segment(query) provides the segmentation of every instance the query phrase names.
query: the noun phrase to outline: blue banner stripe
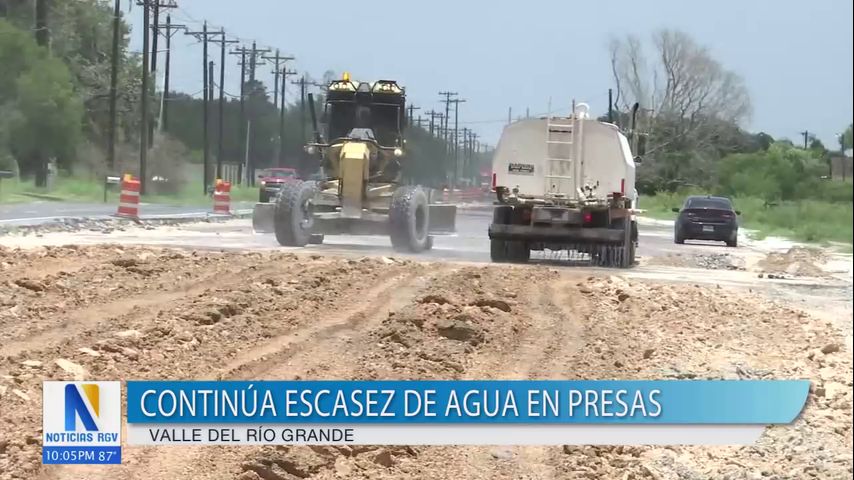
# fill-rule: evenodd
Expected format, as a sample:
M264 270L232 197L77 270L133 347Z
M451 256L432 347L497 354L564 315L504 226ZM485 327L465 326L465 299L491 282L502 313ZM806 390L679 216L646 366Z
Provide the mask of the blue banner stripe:
M396 424L432 423L555 424L575 423L598 424L788 424L798 416L806 401L809 385L807 380L763 381L688 380L684 381L262 381L258 382L230 381L171 382L167 381L128 381L127 412L129 423L327 423Z
M43 449L43 464L121 464L121 446L102 447L86 446L45 446Z

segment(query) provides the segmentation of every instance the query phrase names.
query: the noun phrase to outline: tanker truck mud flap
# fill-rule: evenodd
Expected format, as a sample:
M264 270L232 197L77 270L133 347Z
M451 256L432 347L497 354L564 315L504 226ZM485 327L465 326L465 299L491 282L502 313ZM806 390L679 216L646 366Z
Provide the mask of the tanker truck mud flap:
M456 233L456 218L457 206L446 204L429 204L429 223L428 230L431 235L446 235Z
M275 203L256 203L253 209L252 221L252 225L254 233L274 233L274 223Z

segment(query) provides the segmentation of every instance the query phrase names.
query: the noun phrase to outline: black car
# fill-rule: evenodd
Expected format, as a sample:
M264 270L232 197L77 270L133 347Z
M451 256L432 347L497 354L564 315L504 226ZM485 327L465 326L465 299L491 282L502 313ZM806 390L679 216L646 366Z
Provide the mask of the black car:
M675 243L681 244L690 239L724 241L729 247L737 247L738 224L737 217L740 213L734 209L731 200L725 197L703 196L690 196L685 201L682 208L674 208L673 211L679 213L675 223L674 238Z

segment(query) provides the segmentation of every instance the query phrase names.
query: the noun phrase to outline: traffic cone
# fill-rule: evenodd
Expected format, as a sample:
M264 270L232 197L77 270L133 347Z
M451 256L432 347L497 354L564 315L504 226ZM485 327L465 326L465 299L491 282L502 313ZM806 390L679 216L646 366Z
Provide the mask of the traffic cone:
M121 191L118 208L116 216L134 219L138 220L139 216L140 190L140 181L135 179L129 174L125 174L121 183Z
M220 179L217 179L215 186L213 197L213 212L216 214L231 215L230 206L230 189L231 185L229 182L225 182Z

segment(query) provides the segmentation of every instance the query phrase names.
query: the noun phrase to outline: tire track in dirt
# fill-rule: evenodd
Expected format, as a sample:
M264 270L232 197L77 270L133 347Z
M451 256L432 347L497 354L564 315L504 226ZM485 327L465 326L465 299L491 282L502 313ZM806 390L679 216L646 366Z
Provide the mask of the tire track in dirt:
M198 295L208 290L219 288L227 288L245 283L248 273L256 277L276 273L281 269L277 266L269 266L259 269L260 262L224 276L219 272L175 286L173 291L147 291L129 296L120 296L105 303L84 306L72 312L52 326L44 330L34 332L26 337L5 342L0 348L0 356L12 357L29 350L38 350L100 328L104 324L111 323L115 318L127 315L147 315L150 308L167 305L186 297ZM317 263L318 268L322 265Z
M352 305L348 308L330 312L318 322L276 337L227 363L217 374L218 379L283 380L310 377L314 380L325 379L350 379L358 376L355 363L342 363L341 358L357 352L347 352L357 344L360 336L366 336L390 313L406 305L429 284L429 279L450 270L443 267L425 276L419 271L411 271L385 279L356 298L342 298L342 305ZM125 473L127 479L174 478L186 478L190 475L197 479L208 478L212 479L227 478L237 473L245 458L253 456L247 447L232 448L221 446L175 448L153 447L149 449L151 456L141 459L136 467Z
M223 378L249 379L262 378L258 375L275 375L270 378L279 379L282 372L281 361L290 360L289 365L299 365L301 361L308 364L325 365L327 361L329 365L339 360L338 356L330 353L336 349L324 342L333 342L337 344L350 338L350 333L357 328L369 331L392 311L403 306L413 299L418 290L419 273L410 272L382 282L363 294L364 300L356 304L354 311L339 312L313 325L304 332L280 336L258 350L253 351L248 357L239 359L226 367L222 374ZM317 372L304 372L304 376ZM314 348L320 352L310 350Z
M524 267L534 269L531 275L543 279L517 291L515 298L519 303L513 310L519 312L519 321L527 323L527 327L517 338L509 339L514 348L495 357L488 362L478 364L477 368L466 372L466 378L508 380L561 379L572 378L566 374L572 358L583 344L581 337L583 330L584 314L575 305L568 309L571 293L580 277L575 274L564 274L559 280L552 269L547 270L543 267ZM549 461L553 447L523 446L506 447L502 446L470 446L466 447L429 447L449 465L454 465L453 475L446 474L446 478L528 478L545 479L558 478Z
M33 463L27 470L27 478L62 478L66 476L89 478L105 478L104 473L85 468L75 469L41 466L35 456L37 444L25 439L24 433L37 435L36 423L40 421L40 385L33 373L49 379L69 379L67 374L54 365L51 359L62 357L80 363L94 378L140 378L181 379L198 377L211 378L231 358L240 353L241 339L247 344L264 344L289 329L310 327L312 318L334 315L341 310L339 302L350 304L363 300L373 285L382 283L412 269L408 261L387 263L372 259L354 260L315 258L309 261L290 255L257 256L249 255L230 255L232 273L217 272L220 281L210 281L190 295L185 292L148 308L141 308L112 319L105 328L82 332L54 344L26 351L27 358L39 359L44 365L36 370L29 370L13 361L0 363L0 382L15 379L34 401L24 405L12 398L8 412L16 412L16 427L0 434L0 445L7 440L16 454L0 458L0 470L24 471L20 461ZM208 313L221 315L214 310L219 306L237 311L222 314L223 319L206 317ZM133 336L120 338L111 336L118 330L135 332ZM94 347L96 356L90 356L79 351L81 347ZM107 471L107 478L124 477L113 469ZM13 420L4 413L0 418L0 423ZM281 259L293 260L292 265L282 266ZM239 311L241 302L250 306Z
M15 259L8 270L18 271L18 275L10 275L7 289L0 289L0 336L3 340L0 355L12 355L26 348L28 343L41 347L55 331L63 339L87 329L102 316L123 313L122 303L146 305L146 297L158 292L169 292L206 281L197 279L195 261L207 261L216 270L222 269L223 257L212 255L199 257L154 249L128 250L106 247L70 248L62 247L21 254L23 258ZM56 264L77 264L73 271L56 268ZM174 267L169 269L162 267L167 261ZM58 257L59 252L64 252L71 257Z
M522 378L534 380L564 380L578 378L578 372L573 372L573 359L581 353L584 346L585 329L591 305L578 295L578 276L565 273L559 281L540 287L537 309L539 313L551 329L549 334L554 336L554 340L549 342L543 350L537 361L530 364ZM554 465L554 458L561 454L561 447L532 445L512 447L509 451L516 452L512 461L497 463L501 474L513 478L526 478L549 479L564 478Z
M102 262L101 258L93 257L82 259L78 257L71 258L66 255L78 249L74 245L70 247L46 247L42 250L33 252L19 249L9 249L0 247L0 272L9 277L18 276L39 279L62 272L73 274L92 265ZM20 263L5 265L4 257L14 257ZM19 260L23 257L23 261Z
M563 332L577 328L568 324L550 299L556 287L543 291L543 284L557 278L554 271L532 268L515 269L475 268L469 267L433 282L417 302L398 310L393 318L402 317L388 325L386 321L375 334L365 328L362 338L339 344L329 343L320 351L355 358L351 364L329 359L335 368L307 369L313 379L353 378L353 371L359 372L358 378L447 378L441 371L422 371L420 365L432 364L451 352L451 361L468 366L449 378L526 379L547 364L545 356L573 348ZM264 447L256 455L236 453L231 463L244 465L241 479L274 478L290 478L284 471L319 479L346 477L357 472L352 468L367 469L358 475L370 477L372 473L385 475L374 462L374 455L391 453L400 469L415 478L528 478L533 467L545 478L554 477L554 469L546 464L546 458L540 456L523 471L515 464L505 465L505 460L495 458L496 449L488 447L365 447L339 449L320 447ZM485 342L473 349L433 350L443 343L458 344L449 338L438 345L416 335L411 342L426 342L422 347L432 354L425 359L410 355L396 356L397 348L377 350L377 341L407 348L409 335L398 329L419 317L412 312L413 307L426 314L467 320L485 328ZM506 276L512 284L522 286L511 290L500 287ZM537 277L542 282L513 282L529 275ZM317 362L313 350L304 354L321 366L325 361ZM222 458L223 450L218 450L208 458ZM426 323L420 327L422 334L428 334ZM362 364L374 367L356 371ZM497 301L506 294L509 302ZM563 288L570 283L562 282L556 288ZM401 363L407 364L403 370L396 370ZM398 306L407 303L398 299Z

